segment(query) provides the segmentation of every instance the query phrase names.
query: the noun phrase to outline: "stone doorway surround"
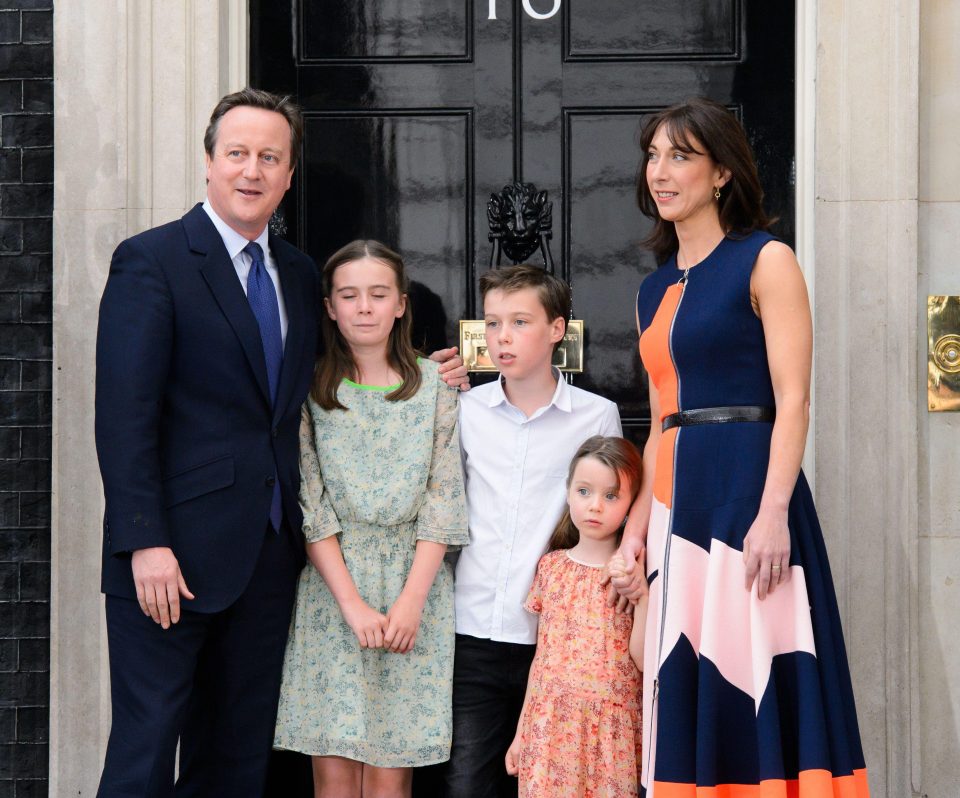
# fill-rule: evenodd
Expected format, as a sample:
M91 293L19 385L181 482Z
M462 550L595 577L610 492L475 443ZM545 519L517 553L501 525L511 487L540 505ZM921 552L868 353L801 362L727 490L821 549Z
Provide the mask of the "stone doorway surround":
M946 7L948 0L797 0L798 249L815 296L815 414L807 465L815 464L816 498L827 537L847 638L873 795L900 798L924 792L947 797L949 773L934 773L958 755L957 720L935 701L921 702L921 694L948 696L948 686L960 691L960 653L934 670L921 670L918 643L921 616L936 630L941 614L917 577L921 511L929 512L929 497L920 502L929 470L923 433L928 425L922 391L924 338L919 287L927 288L920 273L918 140L920 113L921 8ZM245 85L248 12L245 0L86 0L55 4L54 393L50 795L94 795L109 725L108 669L99 576L102 499L93 443L93 357L98 303L112 250L122 238L180 216L204 195L202 135L209 113L220 95ZM922 772L921 741L937 740L938 757ZM955 511L951 535L960 538L960 510ZM937 291L960 294L960 285L943 285Z

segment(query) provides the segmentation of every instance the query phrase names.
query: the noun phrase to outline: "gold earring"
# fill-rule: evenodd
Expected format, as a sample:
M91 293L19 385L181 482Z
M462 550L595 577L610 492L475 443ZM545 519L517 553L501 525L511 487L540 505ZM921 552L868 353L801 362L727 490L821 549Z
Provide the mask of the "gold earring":
M716 186L714 197L719 201L721 197L720 188Z

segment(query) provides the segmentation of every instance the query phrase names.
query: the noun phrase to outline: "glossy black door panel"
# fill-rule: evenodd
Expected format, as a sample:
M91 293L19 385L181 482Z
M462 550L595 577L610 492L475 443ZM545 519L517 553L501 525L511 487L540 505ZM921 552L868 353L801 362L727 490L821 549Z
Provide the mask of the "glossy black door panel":
M299 59L301 63L329 61L354 61L424 59L436 61L457 60L470 61L472 49L472 13L470 0L300 0L301 12L299 19Z
M602 393L618 402L624 425L645 428L649 421L646 391L637 389L644 382L637 352L634 299L641 276L656 267L651 255L639 249L639 242L650 229L650 222L640 215L633 200L636 165L636 136L643 108L603 112L571 110L563 114L563 151L566 157L563 172L564 275L573 289L575 315L586 320L585 373L576 379L579 386Z
M301 191L307 219L302 236L307 252L330 253L354 238L375 238L391 244L402 253L422 292L434 296L434 305L445 309L446 323L441 329L429 329L429 341L451 340L457 335L456 324L466 310L468 262L467 242L472 220L467 198L472 192L472 180L466 157L471 148L472 112L468 110L444 112L308 112L306 116Z
M739 3L735 0L647 0L643 2L626 2L622 0L574 0L565 4L565 50L568 60L575 60L738 59L740 51Z

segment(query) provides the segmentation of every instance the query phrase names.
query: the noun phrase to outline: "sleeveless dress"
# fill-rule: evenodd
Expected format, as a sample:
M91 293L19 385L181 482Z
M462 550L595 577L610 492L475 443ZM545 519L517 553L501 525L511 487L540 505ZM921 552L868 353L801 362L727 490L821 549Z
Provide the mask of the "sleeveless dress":
M300 442L301 468L300 502L304 511L304 534L311 543L337 534L345 563L363 600L384 615L401 592L412 565L417 540L435 541L453 547L469 543L457 428L458 392L445 386L433 361L421 360L422 382L417 394L403 401L386 401L390 388L363 386L344 379L337 398L350 409L325 411L309 397L303 408ZM413 650L405 654L361 648L325 581L309 562L301 575L285 655L274 746L307 754L344 757L381 767L406 767L439 763L448 760L452 731L451 703L454 644L453 571L444 559L429 590Z
M653 798L868 798L868 784L835 594L822 535L807 482L800 472L788 509L791 579L762 601L744 589L743 541L758 511L770 453L772 423L750 422L677 427L662 433L657 456L646 556L650 596L645 650L642 796ZM761 249L773 236L756 231L744 237L726 237L704 261L688 271L684 285L674 256L643 282L637 298L641 358L659 394L661 419L680 410L737 405L775 406L762 325L752 310L749 289L751 271Z
M521 732L521 749L519 759L519 798L636 798L641 744L640 699L641 675L628 653L633 618L607 605L603 568L574 561L566 550L555 550L542 556L524 609L539 615L537 649L529 677L530 697Z

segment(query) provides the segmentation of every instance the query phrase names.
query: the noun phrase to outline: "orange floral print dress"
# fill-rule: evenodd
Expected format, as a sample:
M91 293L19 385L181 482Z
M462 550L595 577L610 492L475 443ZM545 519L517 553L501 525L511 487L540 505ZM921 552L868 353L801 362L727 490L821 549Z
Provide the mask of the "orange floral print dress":
M607 603L601 568L573 561L566 550L556 550L542 557L524 608L540 615L536 655L530 673L530 697L521 732L521 749L519 759L519 798L628 798L637 796L641 751L641 675L628 654L632 615L616 613Z

